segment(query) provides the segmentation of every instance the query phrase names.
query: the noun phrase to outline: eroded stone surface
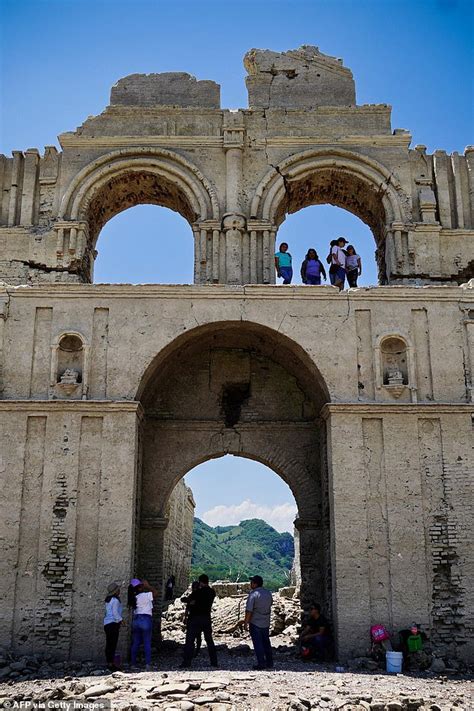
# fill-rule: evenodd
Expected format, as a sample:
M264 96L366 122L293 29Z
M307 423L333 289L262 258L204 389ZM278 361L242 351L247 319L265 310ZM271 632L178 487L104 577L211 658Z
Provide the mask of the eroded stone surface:
M105 223L122 210L144 203L161 205L177 211L188 221L194 242L194 282L201 284L274 283L273 255L279 227L288 214L315 204L332 204L353 212L373 230L380 284L464 283L474 276L473 207L474 147L468 146L463 155L438 150L431 156L422 144L410 149L411 135L404 129L391 129L391 107L385 104L356 106L353 74L340 61L308 46L286 52L252 49L245 57L250 108L229 111L218 107L219 86L184 73L133 75L121 79L112 90L112 103L101 114L87 118L77 129L60 135L61 153L49 145L42 156L37 149L14 150L11 157L0 156L0 227L1 233L0 278L11 284L89 282L92 278L94 260L100 247L99 234Z
M193 75L182 72L165 72L167 73L135 74L129 75L119 80L112 88L110 101L111 105L136 106L146 107L151 106L172 106L183 107L220 108L220 86L213 81L205 80L198 81Z
M206 459L231 453L264 462L289 484L297 505L297 552L302 568L294 574L305 606L316 597L333 619L339 657L365 658L370 624L383 623L396 632L416 620L427 632L436 655L445 664L473 658L472 435L474 388L473 218L472 207L473 147L462 156L409 148L410 134L390 128L390 108L385 105L224 110L114 104L73 132L61 135L62 150L16 152L0 159L0 268L7 283L0 286L0 449L2 554L0 640L16 651L50 653L71 659L89 657L91 641L102 636L103 600L110 580L127 581L132 574L144 575L161 590L168 575L185 566L186 554L176 552L180 520L189 552L191 501L185 488L172 490L189 470ZM331 287L274 287L273 253L278 228L287 213L323 201L346 207L367 221L374 233L382 286L338 292ZM189 220L195 244L195 286L89 285L100 227L118 210L143 202L166 204ZM307 50L273 58L289 83L285 62L303 74L320 61L349 82L349 71ZM7 663L1 675L14 680L24 673ZM245 660L248 647L234 655ZM226 618L237 614L232 602ZM78 349L60 347L75 341ZM121 635L122 655L128 641Z
M355 86L351 71L343 66L342 60L321 53L317 47L303 46L298 49L280 53L268 50L251 49L244 57L244 65L248 73L246 83L249 94L249 105L251 109L276 107L283 108L314 108L318 106L346 106L355 105Z

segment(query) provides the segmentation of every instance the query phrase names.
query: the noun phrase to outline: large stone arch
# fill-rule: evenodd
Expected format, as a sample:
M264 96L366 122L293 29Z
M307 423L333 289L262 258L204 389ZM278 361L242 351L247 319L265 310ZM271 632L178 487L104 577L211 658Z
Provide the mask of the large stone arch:
M99 234L103 226L118 213L140 204L153 204L169 208L180 214L190 224L194 241L194 261L196 275L199 268L200 237L203 225L214 224L218 218L219 206L215 187L192 162L175 152L163 149L137 147L132 149L121 149L106 154L86 165L73 179L62 197L57 225L58 235L58 254L68 253L80 259L80 271L85 281L92 280L92 265L97 253L95 249Z
M376 241L379 278L382 283L386 281L386 238L393 224L410 220L410 200L404 193L396 176L376 160L350 150L329 148L331 149L310 149L288 157L266 174L257 187L250 205L250 213L253 218L269 222L276 231L288 213L294 213L307 206L326 203L341 207L353 213L369 226Z
M285 481L293 493L298 511L297 524L300 534L300 558L303 604L316 597L331 605L329 506L326 459L326 438L324 421L319 417L320 410L329 399L327 388L316 365L300 346L272 329L251 322L227 321L195 328L179 337L154 359L145 372L137 396L144 408L142 435L142 466L137 564L140 571L160 586L162 582L162 564L161 553L166 525L166 506L174 487L189 471L206 460L230 454L249 458L266 465Z
M152 195L146 196L152 203L161 204L176 210L191 223L197 220L217 218L219 210L215 188L199 169L188 160L176 153L165 149L143 148L133 148L114 151L104 155L89 164L78 173L71 182L62 198L59 215L60 219L79 220L88 219L98 197L103 197L105 201L110 200L110 195L105 195L112 181L124 180L127 176L149 175L168 186L173 186L175 192L168 195ZM128 194L120 207L110 214L107 219L134 204L138 204L139 196L136 186L132 185ZM94 234L94 224L88 228ZM110 205L111 212L115 206Z

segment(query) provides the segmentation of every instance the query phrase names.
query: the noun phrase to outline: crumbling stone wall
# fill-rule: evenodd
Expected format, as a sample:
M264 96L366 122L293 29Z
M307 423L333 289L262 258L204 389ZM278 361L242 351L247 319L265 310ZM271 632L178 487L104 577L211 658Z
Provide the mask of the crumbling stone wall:
M189 587L192 554L193 530L195 503L191 489L181 479L173 490L166 506L166 517L168 521L164 534L163 551L163 580L165 584L169 576L174 575L175 581L174 596L180 595Z
M1 159L0 261L9 284L0 285L0 535L0 643L25 652L46 650L66 659L90 656L90 640L102 638L103 595L110 580L125 581L138 570L161 587L180 521L189 521L191 502L184 487L173 505L172 490L191 468L211 457L232 453L264 462L287 482L296 498L302 597L319 597L332 614L340 658L365 651L369 625L381 622L396 630L416 619L427 630L439 652L474 658L472 512L474 360L474 281L456 284L472 275L472 149L463 156L427 155L422 145L410 150L408 133L390 128L390 107L353 105L351 74L337 61L306 48L281 55L251 53L249 87L256 107L231 113L215 107L216 88L181 76L168 85L163 79L130 77L117 85L112 105L72 133L61 135L62 152L48 147L43 157L34 149ZM371 225L377 243L380 274L391 285L339 292L331 287L273 287L273 246L279 224L288 212L325 200L352 209ZM188 219L195 237L195 286L89 285L99 227L120 207L154 199L175 209ZM58 351L72 339L81 344L76 360L63 359ZM404 372L395 381L389 377L394 358ZM179 86L193 87L189 105ZM301 108L303 86L309 101Z
M314 204L329 203L350 210L368 224L374 235L380 283L398 284L464 283L474 276L474 148L468 145L463 155L436 150L432 156L422 144L411 148L409 131L391 128L391 107L385 104L357 105L353 75L341 60L322 54L317 48L307 46L281 53L252 48L245 57L250 108L233 111L220 108L219 86L211 81L199 81L186 73L134 74L120 79L112 89L110 104L99 116L88 118L76 131L60 134L61 151L48 145L42 155L37 149L15 150L11 157L0 156L0 278L11 284L91 281L102 226L119 211L141 203L161 204L178 212L188 221L194 237L194 283L254 284L274 282L273 253L279 227L286 215Z
M470 336L474 310L471 287L390 288L360 289L342 295L332 288L216 287L197 287L44 285L35 287L3 289L0 336L3 385L0 413L2 498L2 556L0 633L2 642L27 650L49 649L65 657L89 655L90 635L101 635L103 593L110 579L125 580L138 570L159 586L163 585L167 503L176 483L192 468L209 457L232 453L263 461L287 481L297 502L302 586L305 596L321 598L333 615L341 657L363 650L369 625L380 621L395 630L416 619L425 627L440 650L471 658L473 634L472 541L472 395L474 343ZM90 349L87 398L54 399L50 384L53 343L73 325ZM408 383L397 387L384 384L379 343L397 334L408 344ZM227 421L223 397L228 384L249 386L232 421Z

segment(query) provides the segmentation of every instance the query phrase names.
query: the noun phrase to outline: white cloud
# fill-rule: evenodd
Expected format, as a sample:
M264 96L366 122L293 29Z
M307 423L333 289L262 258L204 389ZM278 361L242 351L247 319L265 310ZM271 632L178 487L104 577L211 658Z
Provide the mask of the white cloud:
M236 505L219 505L212 508L200 516L205 523L213 527L218 526L237 525L243 520L255 518L263 519L265 521L279 532L287 531L293 534L293 522L297 513L296 507L294 503L287 502L279 505L269 506L257 504L248 499Z

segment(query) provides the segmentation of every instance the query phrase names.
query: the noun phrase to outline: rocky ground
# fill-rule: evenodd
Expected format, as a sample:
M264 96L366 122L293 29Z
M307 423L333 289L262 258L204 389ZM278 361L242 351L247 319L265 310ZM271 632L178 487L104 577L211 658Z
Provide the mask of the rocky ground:
M209 667L206 649L202 649L191 669L180 670L181 650L174 642L165 643L154 661L151 671L129 670L112 674L92 663L53 663L37 658L14 659L7 653L1 658L0 681L0 708L20 707L19 701L58 701L56 708L67 708L59 702L75 701L111 700L113 709L136 711L148 709L233 711L278 711L316 709L343 709L347 711L410 711L415 709L437 711L473 711L474 700L468 674L445 672L442 676L434 673L388 675L382 671L357 671L360 660L338 672L335 664L321 665L300 661L291 649L277 637L273 641L275 648L275 670L266 672L252 672L254 658L247 640L228 639L218 645L219 669Z
M150 671L128 668L111 674L93 662L54 662L52 657L21 657L0 649L0 708L22 708L21 701L49 702L49 708L62 708L82 708L78 703L87 704L109 700L112 708L122 711L141 711L145 709L235 711L282 711L316 709L359 711L474 711L471 677L464 666L453 661L448 665L440 658L433 657L430 669L425 672L389 675L368 657L353 659L342 668L336 663L322 665L301 661L296 654L294 644L298 631L300 607L290 587L276 593L272 621L272 642L275 652L275 669L267 672L253 671L254 658L248 634L234 626L243 616L245 592L237 586L221 585L222 589L216 584L219 596L213 607L213 623L219 658L219 669L210 667L205 646L194 661L191 669L181 670L184 606L178 599L170 606L164 616L162 628L164 639Z

